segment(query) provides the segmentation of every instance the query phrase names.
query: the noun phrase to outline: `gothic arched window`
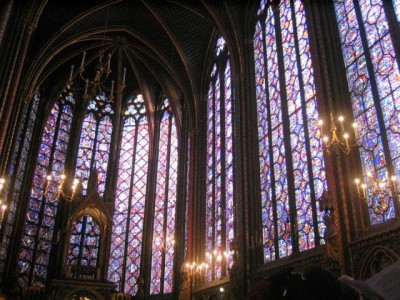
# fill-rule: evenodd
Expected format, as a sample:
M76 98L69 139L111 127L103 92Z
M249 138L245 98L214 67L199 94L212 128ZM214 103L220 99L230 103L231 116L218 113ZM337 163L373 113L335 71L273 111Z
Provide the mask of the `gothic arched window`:
M86 115L83 123L77 159L76 175L82 182L84 196L87 192L87 185L91 170L95 169L98 176L98 191L101 196L103 196L105 186L110 148L112 129L112 118L114 111L105 94L103 93L96 96L89 102Z
M227 270L231 262L231 257L227 255L230 251L230 244L233 240L234 234L233 183L233 133L231 72L229 54L225 41L221 36L217 41L216 48L214 54L214 60L210 76L207 104L207 154L206 177L206 250L210 265L207 276L208 280L212 280L226 276Z
M121 291L131 294L136 294L138 290L138 281L140 274L140 266L142 254L143 232L148 169L149 153L149 128L144 101L142 95L136 95L138 96L129 100L126 107L123 118L123 129L119 162L116 195L115 199L109 268L108 275L109 280L118 283Z
M399 69L400 61L398 40L396 47L395 38L391 35L395 30L399 31L400 1L366 0L334 1L335 10L351 98L354 118L358 125L359 145L363 171L364 175L370 173L388 184L388 178L394 175L400 178L400 123L399 119L400 109L400 73ZM367 192L367 202L371 224L379 224L395 217L397 200L393 201L392 195L375 193L372 187ZM388 14L397 16L397 22L392 18L388 18ZM364 181L368 182L368 175L364 177Z
M151 275L150 279L150 294L168 293L172 292L173 284L173 274L175 239L175 222L177 187L178 163L178 141L177 130L171 104L168 99L164 99L161 109L161 118L158 142L158 152L156 186L155 209L153 230Z
M59 99L53 107L46 121L40 147L36 166L34 171L33 180L25 223L25 227L22 238L21 247L18 258L18 269L17 271L19 284L23 287L28 285L41 286L45 285L50 254L51 247L53 240L55 220L58 204L58 196L57 191L58 185L49 184L46 177L50 174L55 177L58 177L63 173L71 125L74 99L70 96L64 96Z
M320 236L323 229L321 214L317 208L316 201L322 194L326 186L322 143L318 137L317 126L318 114L314 78L306 19L302 1L285 0L279 1L269 1L263 0L258 11L259 16L254 35L254 49L256 92L258 115L258 127L262 217L262 234L257 234L253 237L254 243L263 245L265 262L313 248L321 243Z
M23 186L23 178L25 170L27 166L29 152L33 130L37 115L37 113L41 96L38 88L35 92L33 99L32 104L29 108L30 112L27 116L26 124L21 121L17 137L18 139L14 148L11 165L9 169L8 186L12 188L6 190L4 199L10 199L7 204L8 208L4 215L5 219L3 226L4 226L4 232L2 237L0 237L1 241L0 246L0 272L2 275L4 268L4 261L6 258L12 232L15 226L15 223L19 201L19 197Z
M96 274L96 268L98 265L98 261L100 242L100 236L101 230L99 224L89 215L83 216L72 224L67 263L68 266L84 266L88 268L92 268L93 272L88 272L84 275L92 274L94 280ZM72 272L72 277L81 278L85 277L79 277L79 275Z

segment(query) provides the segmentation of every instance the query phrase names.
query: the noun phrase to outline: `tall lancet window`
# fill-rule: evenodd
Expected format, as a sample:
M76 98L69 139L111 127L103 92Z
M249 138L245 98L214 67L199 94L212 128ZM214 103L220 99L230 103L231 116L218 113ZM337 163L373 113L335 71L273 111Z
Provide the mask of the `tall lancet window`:
M95 169L98 175L98 191L101 196L103 196L105 186L110 148L112 129L112 117L114 113L112 106L104 93L101 93L89 102L86 115L83 123L77 159L76 176L82 181L83 189L83 194L85 195L87 191L87 185L91 170Z
M4 227L4 232L2 237L0 237L1 241L0 246L0 274L3 274L4 266L4 261L6 258L11 237L15 225L18 203L21 201L20 196L21 190L23 186L23 178L27 166L29 150L30 148L34 125L36 120L38 108L41 97L38 89L37 89L32 100L32 103L29 108L30 112L27 116L26 121L21 123L19 126L17 136L18 139L13 150L12 163L9 169L8 179L10 188L5 191L4 199L10 199L8 202L8 208L4 216L5 220L3 225ZM24 111L28 111L28 106Z
M370 173L381 181L386 181L394 175L400 178L400 73L399 68L400 62L398 40L396 45L392 33L399 30L399 13L400 1L369 0L334 1L337 20L351 98L354 118L358 125L359 145L363 171L364 175ZM392 195L375 193L372 188L367 191L367 202L371 224L379 224L395 217L398 204L398 199L393 200ZM392 20L386 17L394 12L398 20ZM364 176L364 182L368 182L368 177Z
M178 137L175 119L169 99L164 99L161 109L161 119L159 127L158 152L155 205L152 248L152 262L150 286L150 294L168 293L172 293L173 283L174 248L175 240L175 222L177 187L178 157Z
M72 119L74 99L69 95L63 95L54 105L45 123L36 165L33 176L33 180L25 222L25 223L18 260L18 265L17 276L20 286L24 287L29 285L38 286L45 286L47 274L47 269L54 236L54 227L58 204L58 200L57 191L58 185L50 185L47 180L47 175L51 175L58 178L63 174Z
M227 275L228 268L231 264L230 245L234 236L233 180L233 129L232 106L232 95L231 72L229 54L225 40L219 36L214 53L214 60L210 76L207 104L207 153L206 176L206 243L207 259L210 266L207 272L207 279L212 280L220 278Z
M142 95L138 94L135 98L130 99L127 103L123 118L123 128L120 154L118 170L118 174L112 232L110 257L108 275L109 280L119 284L119 290L129 294L135 295L138 290L138 280L141 272L140 267L142 252L144 218L148 168L149 152L149 128L144 101Z
M254 37L254 49L256 92L258 115L258 128L262 219L262 233L256 233L253 242L263 246L265 262L313 248L321 243L320 236L323 229L321 214L316 204L326 185L322 144L318 138L317 125L318 116L314 77L306 19L302 1L295 0L269 1L263 0L258 11L259 19L256 25Z

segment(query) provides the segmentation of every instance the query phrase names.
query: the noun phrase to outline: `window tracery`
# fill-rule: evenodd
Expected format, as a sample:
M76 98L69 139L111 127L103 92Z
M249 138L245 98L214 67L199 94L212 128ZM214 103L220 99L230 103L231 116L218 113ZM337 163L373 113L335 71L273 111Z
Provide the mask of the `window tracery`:
M262 245L264 252L264 262L270 261L313 248L323 242L320 236L324 229L321 213L317 207L316 202L326 188L325 168L321 141L318 137L318 112L313 70L305 12L302 1L283 0L278 3L271 1L261 1L258 11L259 19L256 25L254 37L254 51L256 94L258 113L258 126L262 221L262 234L257 233L252 237L254 246Z
M393 10L399 18L399 1L363 0L348 1L334 1L335 10L348 82L352 105L353 115L358 125L359 146L362 164L363 174L371 173L382 181L394 175L399 179L400 171L400 154L399 149L400 139L398 118L400 101L400 62L391 33L396 28L390 28L396 24L398 29L398 22L389 23L386 13ZM371 192L367 202L371 225L382 223L396 216L396 200L390 195L382 196ZM368 177L363 180L367 182Z
M227 275L228 268L232 263L232 257L229 255L230 251L230 244L234 237L233 181L233 142L232 95L231 68L228 49L225 41L222 36L217 39L214 57L214 61L210 75L207 105L207 154L206 179L206 250L209 255L206 255L206 259L210 266L207 271L207 279L210 281ZM218 255L214 255L211 253L219 253L224 259L217 259Z

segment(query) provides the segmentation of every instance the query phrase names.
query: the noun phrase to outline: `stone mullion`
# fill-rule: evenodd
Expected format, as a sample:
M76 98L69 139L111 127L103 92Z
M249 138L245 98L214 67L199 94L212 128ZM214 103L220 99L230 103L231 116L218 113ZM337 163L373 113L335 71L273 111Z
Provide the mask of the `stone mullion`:
M14 55L14 59L12 64L10 67L11 72L7 74L7 78L12 78L7 81L7 87L2 96L2 100L0 103L0 113L1 117L0 126L1 127L0 134L0 150L3 154L5 151L7 132L12 131L13 123L17 122L17 119L11 122L12 111L16 108L18 102L23 100L22 98L18 98L23 68L27 55L31 39L37 23L39 14L37 13L38 7L31 7L31 11L26 10L28 15L24 19L25 24L21 33L21 38L19 41L20 45L17 52ZM10 148L10 144L6 145Z
M340 113L348 116L352 116L350 96L348 92L347 78L341 51L333 51L341 48L333 3L325 3L321 5L317 0L307 0L305 4L305 12L310 25L310 42L315 74L316 89L320 118L324 120L329 134L330 112L336 117ZM347 246L355 229L362 226L363 213L359 213L364 208L352 199L351 186L352 181L348 182L347 178L354 175L354 171L360 168L360 160L358 151L352 151L348 157L340 153L333 153L329 155L324 150L324 158L326 165L326 177L329 194L332 199L332 215L334 224L332 229L336 236L335 246L339 254L335 259L338 264L335 268L339 268L342 273L350 273L350 258ZM331 247L329 237L325 236L327 247Z
M178 136L178 151L180 155L178 157L178 168L177 189L175 215L176 216L175 223L175 232L174 239L175 237L173 272L174 276L173 283L173 294L175 298L179 298L179 290L181 279L182 271L185 267L183 264L186 257L184 257L185 249L185 228L189 229L189 224L185 224L190 221L186 219L186 208L189 191L187 183L188 177L187 175L189 171L187 161L191 157L188 152L188 144L191 140L189 140L188 129L189 124L187 108L183 108L182 117L182 127L177 128ZM189 163L189 167L191 167L192 163ZM178 121L175 126L178 126Z
M21 189L16 210L16 214L14 222L15 225L10 237L10 241L7 254L3 276L3 281L5 290L10 289L16 285L15 279L16 275L18 257L20 249L22 237L24 232L26 213L29 201L22 201L22 199L30 199L30 194L35 168L35 164L37 160L40 148L41 140L44 124L46 120L45 106L46 102L42 99L38 107L37 120L43 120L43 122L36 122L32 135L30 149L36 149L29 152L26 169L23 178L23 182L27 183Z
M360 32L359 31L360 37L364 51L366 66L370 81L370 86L374 104L374 108L376 112L376 116L378 121L379 132L381 136L383 152L389 177L395 174L390 151L389 146L388 137L386 131L385 125L384 118L381 105L381 99L379 94L377 80L375 76L375 72L373 64L372 57L370 50L374 46L368 47L367 33L363 22L361 10L362 9L357 1L354 2L354 7L356 14ZM395 215L399 217L399 205L398 201L392 200L393 202L395 210ZM383 39L381 38L375 43L378 43Z
M285 149L286 166L288 190L288 200L290 220L290 232L292 243L292 247L293 253L298 253L299 251L297 228L296 199L294 178L293 177L294 172L293 169L293 161L291 153L290 133L290 129L287 99L285 74L284 57L283 41L282 40L280 18L280 9L277 4L273 6L274 15L276 22L275 26L276 28L276 39L278 58L279 80L281 87L281 103L282 121ZM276 249L276 255L279 259L279 249Z
M56 222L54 228L55 235L54 238L54 243L51 252L48 273L49 282L51 278L60 278L68 275L66 272L66 267L64 259L67 254L66 246L70 243L66 239L65 233L69 230L67 227L72 205L60 197L60 201L57 208ZM79 94L74 93L75 106L73 108L73 117L71 125L68 145L64 168L64 172L67 176L66 182L72 182L71 178L74 176L74 172L76 167L77 155L79 147L81 130L83 121L86 114L86 104L83 100L82 102ZM58 231L59 232L60 240L56 241Z
M153 232L155 208L155 203L157 184L157 166L158 156L159 138L160 116L156 111L152 113L157 115L151 119L149 116L148 120L155 120L154 126L149 126L149 137L150 135L149 144L150 144L149 151L148 169L145 206L145 211L143 231L142 252L141 264L140 268L142 277L144 281L144 294L146 295L150 293L151 272L152 262ZM153 134L150 132L152 127Z

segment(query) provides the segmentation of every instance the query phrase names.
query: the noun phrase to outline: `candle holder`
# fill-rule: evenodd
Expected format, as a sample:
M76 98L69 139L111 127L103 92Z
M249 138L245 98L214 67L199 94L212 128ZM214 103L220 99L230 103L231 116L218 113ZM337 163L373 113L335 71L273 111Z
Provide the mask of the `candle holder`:
M365 175L363 184L359 178L355 178L355 182L357 189L357 194L360 199L366 201L370 199L375 199L377 200L380 213L384 212L388 209L389 205L389 201L398 198L399 194L397 184L398 184L396 176L391 176L379 178L376 174L371 172L367 172L366 177Z
M61 178L57 179L53 176L51 174L47 175L46 180L46 187L44 193L45 197L47 198L49 194L50 191L53 190L56 185L58 185L56 192L55 191L56 197L56 201L59 201L61 197L66 200L70 202L72 202L77 194L78 187L80 183L79 179L75 178L73 179L71 188L71 192L70 196L66 191L65 193L65 182L67 178L65 174L64 173L59 177Z
M208 263L204 262L189 261L184 263L184 269L187 275L189 281L190 289L191 290L197 286L203 284L210 266Z
M86 50L83 54L80 66L78 69L78 73L80 78L84 83L83 94L83 99L86 101L106 92L109 94L108 101L113 103L114 97L114 80L111 80L110 87L107 87L106 82L109 76L112 72L111 67L111 62L112 54L110 53L108 54L105 62L103 62L104 58L104 50L100 49L98 56L98 62L96 66L96 70L93 78L91 81L87 76L86 79L84 74L85 68ZM71 65L69 77L67 84L68 87L70 87L74 84L73 79L74 69L74 65ZM122 81L118 86L118 90L123 90L125 86L126 72L126 68L123 68Z
M339 154L339 150L340 151L344 152L347 156L350 152L352 147L357 146L359 141L357 130L357 123L352 124L353 129L349 131L345 129L344 120L344 116L339 116L337 119L340 125L338 127L336 124L332 113L331 113L329 133L324 135L324 132L328 132L324 128L324 124L323 120L318 120L318 125L320 129L320 134L322 138L323 142L324 148L328 155L332 153ZM353 131L353 134L350 132Z

